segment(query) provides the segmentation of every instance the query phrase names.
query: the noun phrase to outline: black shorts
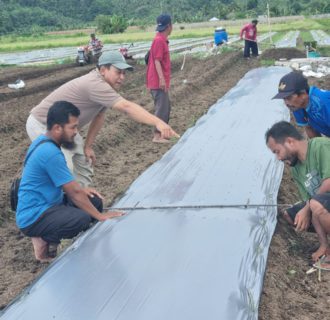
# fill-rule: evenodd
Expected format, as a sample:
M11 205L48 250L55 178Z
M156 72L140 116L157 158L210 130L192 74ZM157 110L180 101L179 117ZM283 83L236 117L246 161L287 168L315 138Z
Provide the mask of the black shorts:
M321 193L323 194L317 194L311 198L317 201L329 212L330 212L330 193Z
M62 204L56 205L47 209L33 224L20 230L27 236L32 237L41 237L45 242L57 244L60 243L61 239L70 239L74 237L79 233L88 229L91 222L96 221L89 214L76 207L72 201L65 197ZM90 201L99 212L102 212L103 207L102 200L95 195Z
M326 210L330 212L330 193L324 193L322 194L318 194L314 195L311 199L318 201ZM305 200L304 202L300 202L287 209L286 210L293 222L295 219L296 215L306 204ZM312 231L313 233L313 228L311 228L307 231Z

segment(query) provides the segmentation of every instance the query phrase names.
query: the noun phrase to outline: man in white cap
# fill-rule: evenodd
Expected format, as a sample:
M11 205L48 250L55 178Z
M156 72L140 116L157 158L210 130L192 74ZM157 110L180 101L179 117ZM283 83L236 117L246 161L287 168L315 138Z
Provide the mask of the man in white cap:
M157 32L150 49L148 63L146 79L146 87L149 89L154 100L155 111L155 115L167 123L169 122L171 106L169 96L171 69L170 54L168 44L168 37L172 31L171 17L165 13L157 17L157 26L156 30ZM156 127L154 133L153 142L160 143L164 143L169 142Z
M57 101L67 101L75 105L80 111L80 115L79 130L86 125L90 125L89 126L85 142L78 133L75 137L73 144L64 146L63 152L69 165L72 160L72 171L77 181L84 187L91 185L93 172L93 165L96 159L92 146L98 133L103 125L107 108L113 108L128 115L132 119L138 122L156 127L163 139L168 139L172 137L178 137L177 133L168 125L163 121L135 103L124 99L117 91L121 86L124 80L126 70L133 70L132 66L126 63L125 58L118 52L108 52L102 53L96 69L85 75L70 81L64 84L50 94L38 105L32 109L26 123L27 133L32 141L40 135L46 133L46 121L49 108Z

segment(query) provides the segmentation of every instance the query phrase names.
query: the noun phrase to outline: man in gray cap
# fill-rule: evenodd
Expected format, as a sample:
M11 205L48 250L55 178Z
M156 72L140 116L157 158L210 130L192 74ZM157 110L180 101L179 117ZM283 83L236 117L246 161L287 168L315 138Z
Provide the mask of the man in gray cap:
M92 146L98 133L103 125L107 108L113 108L128 115L132 119L138 122L153 126L160 132L162 138L167 139L173 137L178 137L177 133L173 131L171 127L159 118L151 114L143 108L135 103L124 99L117 91L121 86L124 80L126 70L133 70L132 66L127 64L123 56L118 52L105 52L101 55L96 69L85 75L67 82L54 91L49 95L38 105L32 109L26 123L27 133L32 141L40 135L46 133L46 121L49 108L57 101L67 101L75 105L80 111L79 129L89 124L86 140L84 142L81 136L77 134L72 145L67 145L62 149L69 166L78 182L84 187L88 186L92 183L93 168L96 158Z
M292 111L298 126L305 127L306 134L310 138L316 137L322 134L330 138L330 91L321 90L314 86L309 87L307 79L299 72L293 71L282 77L279 83L278 92L272 99L283 99L287 107Z
M172 31L171 17L165 13L157 17L157 27L156 29L157 33L152 43L149 55L146 79L146 87L149 89L154 100L155 111L155 115L167 123L169 122L171 106L169 96L171 69L170 54L168 44L168 37ZM168 142L167 138L162 136L157 127L155 128L153 142L160 143Z

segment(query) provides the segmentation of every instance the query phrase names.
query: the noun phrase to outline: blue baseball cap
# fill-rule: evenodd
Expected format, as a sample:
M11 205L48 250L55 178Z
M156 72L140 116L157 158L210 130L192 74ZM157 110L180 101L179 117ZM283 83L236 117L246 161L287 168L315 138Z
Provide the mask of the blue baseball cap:
M284 99L295 93L303 91L308 91L309 89L308 81L307 80L300 72L292 71L281 78L281 79L278 86L278 93L271 99Z
M161 32L164 31L171 23L171 16L167 14L162 14L158 16L156 20L157 24L156 32L157 31Z

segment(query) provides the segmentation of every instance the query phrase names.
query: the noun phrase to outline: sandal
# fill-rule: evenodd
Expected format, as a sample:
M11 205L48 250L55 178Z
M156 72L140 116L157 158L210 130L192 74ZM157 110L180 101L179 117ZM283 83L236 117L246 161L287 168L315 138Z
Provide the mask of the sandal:
M57 250L58 244L56 243L49 243L48 250L48 257L53 258L55 258L57 255Z
M313 267L320 270L330 271L330 257L325 255L321 257L317 262L313 264Z

